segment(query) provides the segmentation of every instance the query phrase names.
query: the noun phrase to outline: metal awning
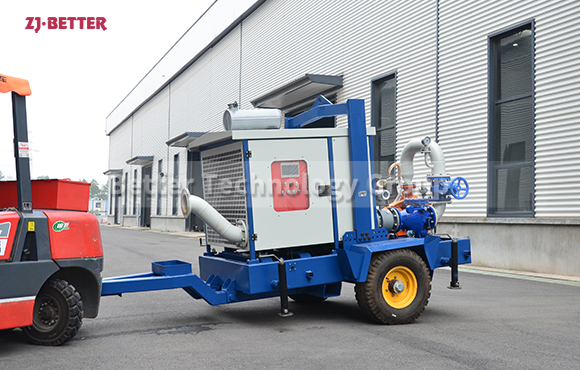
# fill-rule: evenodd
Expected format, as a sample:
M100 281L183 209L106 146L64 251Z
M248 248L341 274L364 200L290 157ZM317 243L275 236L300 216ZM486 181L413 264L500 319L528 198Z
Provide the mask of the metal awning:
M188 147L190 143L194 141L198 138L205 134L204 132L184 132L184 133L177 136L171 139L166 142L167 145L173 147Z
M114 176L122 174L122 169L110 169L106 171L102 174L109 176L107 175L110 175Z
M153 162L154 158L153 156L136 156L126 161L127 164L132 165L147 165Z
M306 75L283 86L251 101L252 105L257 108L272 108L283 109L304 101L311 98L315 98L319 95L342 87L343 81L343 77L330 75L306 74Z
M199 151L200 147L218 142L230 140L232 139L232 131L221 131L217 132L210 132L205 134L201 137L196 139L189 145L188 149L192 151Z

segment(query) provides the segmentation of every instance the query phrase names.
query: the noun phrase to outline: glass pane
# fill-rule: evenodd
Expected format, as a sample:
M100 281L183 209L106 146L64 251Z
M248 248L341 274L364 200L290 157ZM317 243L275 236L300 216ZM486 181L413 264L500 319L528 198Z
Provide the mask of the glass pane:
M377 138L375 142L375 152L378 154L377 159L378 163L375 166L375 171L385 177L388 175L388 167L394 162L395 158L395 130L393 127L392 129L388 129L377 132Z
M499 118L497 135L499 133L499 157L497 161L502 164L524 162L531 162L533 159L533 101L531 97L515 101L499 104Z
M531 29L525 29L504 37L498 40L496 45L497 49L497 65L498 81L497 99L500 100L524 94L531 94L533 85L532 76L533 69L532 62L533 51L532 34Z
M377 163L375 163L375 171L385 177L388 175L388 168L395 160L396 143L395 138L396 112L396 80L394 74L387 79L374 84L375 94L374 98L379 100L375 103L377 108L376 122L377 134L375 141L375 149Z
M380 100L378 105L379 109L379 121L376 129L391 127L395 127L396 111L396 99L395 78L389 78L388 80L381 82L378 86L379 98Z
M497 212L531 212L533 201L533 173L532 166L521 167L497 170Z
M378 132L377 135L380 141L379 153L379 157L394 156L395 150L395 128L383 130Z

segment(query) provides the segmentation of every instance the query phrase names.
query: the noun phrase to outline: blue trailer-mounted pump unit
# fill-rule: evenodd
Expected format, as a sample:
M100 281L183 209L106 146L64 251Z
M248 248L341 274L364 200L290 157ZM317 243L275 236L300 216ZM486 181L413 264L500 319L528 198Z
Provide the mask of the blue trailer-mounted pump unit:
M442 266L451 266L451 287L458 288L457 265L471 262L470 240L436 235L435 227L451 198L463 199L469 191L464 178L451 179L445 171L444 156L439 146L427 137L413 140L404 148L400 161L390 169L398 168L398 180L394 179L399 195L389 204L385 204L390 195L385 186L394 182L374 175L372 139L376 129L366 126L364 100L350 100L341 104L333 104L320 95L311 109L295 117L285 119L279 110L240 110L233 104L224 114L225 131L208 133L192 141L188 150L199 151L203 181L203 198L193 195L183 188L181 199L184 215L194 213L206 223L206 251L199 259L200 276L191 273L191 264L180 261L154 262L152 273L103 279L102 295L119 295L123 293L162 289L182 288L194 298L203 299L214 305L281 296L281 315L288 315L288 296L296 301L316 301L340 295L343 282L354 283L358 305L374 321L386 324L399 324L413 322L424 310L429 298L433 271ZM422 188L419 196L413 194L413 160L416 153L422 153L431 172L426 179L431 185L430 189ZM312 128L321 118L347 115L348 127Z

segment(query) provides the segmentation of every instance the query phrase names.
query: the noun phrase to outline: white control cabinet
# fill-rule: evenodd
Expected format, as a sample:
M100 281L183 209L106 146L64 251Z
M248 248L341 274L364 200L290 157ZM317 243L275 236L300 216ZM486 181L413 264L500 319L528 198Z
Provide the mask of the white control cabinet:
M324 138L294 138L275 140L248 140L248 148L251 153L249 160L250 175L250 190L251 194L254 234L256 234L255 247L256 251L326 243L333 243L334 237L332 207L330 188L330 167L328 153L328 141Z

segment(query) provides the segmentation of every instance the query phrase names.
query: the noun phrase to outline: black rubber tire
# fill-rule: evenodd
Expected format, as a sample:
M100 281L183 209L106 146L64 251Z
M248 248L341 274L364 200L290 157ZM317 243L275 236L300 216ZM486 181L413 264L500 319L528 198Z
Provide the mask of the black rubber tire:
M431 287L431 281L429 272L424 262L417 254L410 250L406 249L402 249L377 254L373 255L366 282L355 284L355 294L359 306L368 317L377 323L390 325L405 324L411 323L421 315L425 308L430 297ZM415 298L405 308L393 308L385 299L382 290L386 274L392 269L400 266L408 268L414 275L417 281L416 294Z
M61 345L75 336L82 325L83 313L83 304L80 295L71 284L64 280L56 279L49 279L42 288L36 298L34 307L33 320L33 325L22 328L25 335L30 342L37 344L51 346Z
M311 304L318 303L322 302L326 300L326 298L321 297L308 294L297 294L293 295L289 295L289 297L293 300L298 303Z

